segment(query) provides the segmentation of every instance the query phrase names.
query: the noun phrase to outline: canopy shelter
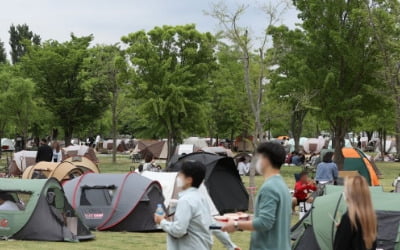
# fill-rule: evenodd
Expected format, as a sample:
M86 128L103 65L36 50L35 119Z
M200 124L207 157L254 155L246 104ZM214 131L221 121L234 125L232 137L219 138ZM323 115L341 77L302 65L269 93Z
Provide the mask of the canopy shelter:
M343 148L342 151L344 158L344 163L343 170L348 171L358 171L360 175L364 176L370 186L379 186L380 184L378 177L380 173L376 165L371 161L368 158L361 150L354 148Z
M204 152L198 152L178 157L172 163L172 158L170 164L165 171L173 172L177 172L181 169L182 165L185 161L198 161L203 163L206 167L205 185L211 198L218 210L221 214L229 212L244 211L248 210L248 201L249 197L247 192L238 173L234 160L232 158Z
M160 184L138 174L132 172L125 174L101 174L89 173L69 181L64 184L64 189L68 200L77 211L85 222L91 229L115 231L144 232L155 231L158 229L154 222L154 213L158 204L163 204L164 200Z
M341 217L346 211L346 203L342 196L343 186L337 186L331 189L327 186L326 194L315 199L313 207L291 230L291 236L294 241L293 249L298 250L318 250L322 249L331 250L335 236L336 230L336 226L334 221L331 217L340 222ZM382 188L371 187L372 202L377 215L378 223L377 249L400 249L400 245L399 241L400 237L400 195L395 193L387 193L383 192Z
M88 146L82 145L73 145L62 149L63 156L63 160L71 157L78 156L82 156L86 157L92 161L97 164L99 161L93 148Z
M65 198L63 189L57 180L53 179L39 180L3 179L0 182L0 192L8 194L9 200L18 205L18 210L0 210L0 237L21 240L52 241L75 241L93 239L94 237L87 228Z
M161 172L143 171L142 176L146 177L152 180L157 181L161 184L164 198L164 205L168 208L171 200L178 199L178 194L181 190L176 186L177 172ZM202 194L207 202L210 209L211 215L220 215L212 200L208 193L208 192L204 184L200 185L199 190Z
M139 140L134 150L135 153L140 153L142 158L145 158L146 155L150 153L152 154L154 158L159 159L167 159L168 157L168 149L167 142L165 141L145 140Z
M25 150L14 153L12 160L9 165L9 172L11 176L20 176L24 170L28 167L33 165L36 163L36 159L37 151L28 151Z

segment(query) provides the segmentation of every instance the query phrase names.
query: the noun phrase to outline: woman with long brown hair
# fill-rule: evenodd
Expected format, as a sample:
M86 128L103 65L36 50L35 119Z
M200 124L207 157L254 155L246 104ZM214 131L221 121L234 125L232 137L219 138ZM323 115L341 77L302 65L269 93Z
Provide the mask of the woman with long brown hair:
M370 191L367 182L363 176L355 176L346 178L344 189L344 197L346 201L348 209L346 213L342 216L340 224L338 225L334 243L334 250L367 250L376 249L377 223L376 215L373 206Z

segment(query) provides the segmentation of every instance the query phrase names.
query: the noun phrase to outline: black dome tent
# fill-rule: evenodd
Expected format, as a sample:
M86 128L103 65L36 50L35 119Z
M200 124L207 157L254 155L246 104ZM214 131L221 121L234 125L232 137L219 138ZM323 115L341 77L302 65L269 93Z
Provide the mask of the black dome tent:
M184 161L198 161L203 163L206 167L206 171L205 184L212 199L219 212L222 214L228 212L244 211L248 210L248 204L249 196L245 188L239 175L233 158L204 152L197 152L182 156L179 158L175 158L175 160L171 160L166 171L173 172L178 172L181 168Z
M145 232L154 231L158 230L154 221L154 212L158 204L164 204L164 199L160 184L136 173L131 172L126 174L102 174L88 173L65 183L64 188L67 197L71 204L81 216L85 223L92 229L114 231Z

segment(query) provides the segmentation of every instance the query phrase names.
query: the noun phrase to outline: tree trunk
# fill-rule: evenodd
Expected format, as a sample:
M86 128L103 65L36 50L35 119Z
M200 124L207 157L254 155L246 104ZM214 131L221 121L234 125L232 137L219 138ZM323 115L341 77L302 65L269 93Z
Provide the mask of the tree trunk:
M303 110L294 110L292 111L291 122L291 130L293 137L295 145L295 151L299 151L300 147L300 139L303 128L303 122L305 117L307 113L307 111Z
M70 145L71 145L72 136L73 132L73 128L71 127L67 127L65 128L64 129L64 137L65 145L66 147Z
M117 160L116 161L117 147L117 127L118 123L117 116L117 107L118 93L118 89L114 89L113 93L112 94L112 101L111 105L112 117L112 137L113 141L112 158L112 163L115 164Z
M373 131L366 131L367 136L368 140L367 138L368 142L367 142L368 144L371 140L373 135Z
M396 110L396 124L395 128L396 134L395 133L396 143L396 154L399 155L400 153L400 96L398 95L396 95L396 102L395 106Z
M334 149L334 158L339 170L343 170L344 164L344 157L342 151L342 149L345 145L345 137L347 129L347 124L343 119L337 118L335 126L333 130L334 130L334 137L333 141Z

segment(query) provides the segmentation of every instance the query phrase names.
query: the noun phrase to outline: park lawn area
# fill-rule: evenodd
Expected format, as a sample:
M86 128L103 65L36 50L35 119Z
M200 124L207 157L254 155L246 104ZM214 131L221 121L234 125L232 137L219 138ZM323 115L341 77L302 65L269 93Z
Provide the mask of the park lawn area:
M163 233L139 233L117 232L94 232L96 240L78 243L48 242L14 241L0 241L0 248L9 250L20 249L36 249L40 250L55 249L59 250L72 248L75 249L125 249L151 250L166 249L166 235ZM99 155L101 172L118 173L128 172L132 166L136 166L139 164L133 164L127 156L118 156L118 164L112 164L110 156ZM386 192L392 190L391 184L394 178L400 174L400 163L377 163L383 174L383 179L380 180ZM294 178L294 174L301 171L301 167L292 167L286 166L282 168L282 175L290 188L293 188L295 182ZM231 235L233 241L243 249L248 249L250 238L250 232L238 232ZM221 250L225 248L215 239L214 250ZM263 181L262 177L256 176L256 182L257 188L261 185ZM249 177L244 176L243 181L247 188ZM292 223L294 223L298 220L297 216L293 216Z

